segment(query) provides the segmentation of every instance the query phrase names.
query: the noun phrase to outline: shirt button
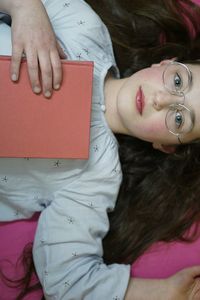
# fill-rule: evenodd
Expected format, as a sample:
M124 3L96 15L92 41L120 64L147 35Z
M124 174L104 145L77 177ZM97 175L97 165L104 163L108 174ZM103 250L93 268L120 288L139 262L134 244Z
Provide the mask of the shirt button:
M106 110L106 109L105 105L101 105L101 109L104 113Z

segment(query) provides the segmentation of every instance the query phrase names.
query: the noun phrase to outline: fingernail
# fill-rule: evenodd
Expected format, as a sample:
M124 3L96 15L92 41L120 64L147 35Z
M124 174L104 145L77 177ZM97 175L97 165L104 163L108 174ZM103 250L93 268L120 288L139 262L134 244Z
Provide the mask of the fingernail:
M34 93L38 94L39 93L41 92L41 88L37 86L33 88Z
M56 84L54 88L57 90L60 88L60 84Z
M46 95L44 96L48 98L51 97L51 92L50 91L46 91L44 95Z
M16 80L18 79L16 74L12 74L11 78L13 82L14 81L18 81Z

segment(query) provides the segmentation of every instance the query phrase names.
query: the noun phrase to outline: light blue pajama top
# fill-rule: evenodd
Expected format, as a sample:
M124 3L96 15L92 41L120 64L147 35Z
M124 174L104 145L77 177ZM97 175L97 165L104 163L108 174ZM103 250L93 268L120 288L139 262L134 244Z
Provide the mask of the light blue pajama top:
M100 19L88 5L82 0L43 0L57 37L69 60L85 60L94 61L94 71L91 128L90 153L89 160L68 160L16 158L6 159L0 158L0 221L30 218L36 210L41 212L34 242L33 252L36 269L44 290L46 299L57 300L101 300L120 300L124 299L130 275L130 266L117 264L105 265L102 258L103 253L102 240L108 231L109 227L107 212L114 208L121 181L121 171L118 154L118 144L113 134L106 123L104 114L105 110L104 101L104 79L111 66L116 77L118 73L115 63L110 37L106 28ZM9 53L10 42L7 43L8 49L4 51L1 41L0 54ZM0 24L0 38L7 28ZM10 31L3 37L10 40Z

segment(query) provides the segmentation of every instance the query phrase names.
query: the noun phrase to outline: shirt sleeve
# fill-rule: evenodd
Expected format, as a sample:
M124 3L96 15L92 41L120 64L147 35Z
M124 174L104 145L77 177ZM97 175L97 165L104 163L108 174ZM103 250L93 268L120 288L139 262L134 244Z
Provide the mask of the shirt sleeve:
M113 199L113 192L109 190L109 178L105 183L98 186L93 184L91 180L87 182L77 182L73 188L74 192L68 187L67 191L63 191L57 195L57 199L54 200L51 205L42 212L39 222L35 239L33 252L35 264L40 281L43 287L46 299L69 300L92 300L96 299L117 300L123 300L125 295L130 276L130 266L121 264L114 264L108 265L104 264L102 256L103 256L102 240L109 229L109 224L107 214L107 210L112 208L108 199ZM88 185L89 192L84 188L85 194L80 192L82 183Z
M54 198L49 206L42 212L37 229L34 245L33 252L36 269L43 287L46 299L69 300L94 300L98 299L115 300L120 300L124 299L130 276L130 266L122 264L114 264L106 265L103 260L103 252L102 241L109 229L108 211L113 210L117 196L121 180L121 170L119 162L117 145L107 133L103 125L102 129L98 127L91 130L90 159L78 175L74 177L73 181L68 184L63 183L62 188L55 193ZM99 133L99 137L95 133L96 129Z
M11 28L6 24L0 20L0 35L1 39L0 46L0 55L10 55L10 57L12 53L12 49L11 34Z

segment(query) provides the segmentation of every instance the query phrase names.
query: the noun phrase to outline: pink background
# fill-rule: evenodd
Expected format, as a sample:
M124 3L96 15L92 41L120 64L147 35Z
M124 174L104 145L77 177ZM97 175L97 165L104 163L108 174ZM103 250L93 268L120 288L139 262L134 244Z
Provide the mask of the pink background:
M195 265L200 265L200 238L193 243L187 244L178 242L170 243L158 243L154 245L132 265L131 275L135 277L152 278L164 278L183 268ZM36 225L37 227L37 215L29 221L21 221L4 223L0 223L0 267L5 270L7 275L13 275L14 279L21 271L19 268L15 269L14 265L21 254L24 246L29 242L33 241ZM16 290L9 288L3 284L2 280L0 280L0 300L14 300L17 294ZM33 293L25 298L25 300L37 300L41 299L42 292L40 291ZM194 3L200 4L200 0L193 0Z
M132 265L132 269L131 272L133 277L152 278L165 278L183 268L195 265L200 265L200 238L191 244L178 242L170 243L158 243L154 245ZM37 224L37 215L30 220L26 221L18 221L14 222L0 223L0 263L7 275L12 275L15 277L20 274L21 270L19 268L15 269L13 265L5 261L7 259L15 264L21 254L24 247L27 243L33 241L35 231ZM0 280L0 300L15 300L15 298L17 291L6 286ZM25 300L37 300L41 299L41 291L32 294L26 297Z

